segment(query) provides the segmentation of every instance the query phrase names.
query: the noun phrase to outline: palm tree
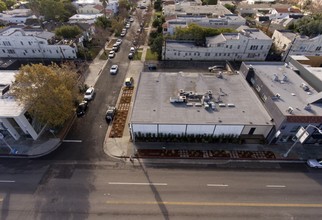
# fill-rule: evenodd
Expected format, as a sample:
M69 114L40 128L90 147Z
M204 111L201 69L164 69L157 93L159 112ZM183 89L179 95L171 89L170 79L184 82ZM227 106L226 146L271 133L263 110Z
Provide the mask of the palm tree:
M98 0L101 2L104 9L104 15L106 18L106 9L108 2L108 0Z

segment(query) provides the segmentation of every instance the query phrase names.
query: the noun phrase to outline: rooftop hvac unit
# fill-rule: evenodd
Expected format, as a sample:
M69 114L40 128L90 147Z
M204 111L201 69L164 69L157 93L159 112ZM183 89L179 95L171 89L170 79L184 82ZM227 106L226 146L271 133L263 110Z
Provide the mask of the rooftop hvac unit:
M312 109L310 104L307 104L304 108L305 110L309 110L308 111Z
M281 96L279 93L276 93L275 96L278 100Z
M285 73L284 72L282 81L286 82L288 79Z
M219 105L218 103L219 107L226 107L226 104L224 103L219 103Z
M234 107L236 106L232 103L228 103L227 106L230 107Z
M300 87L305 91L309 91L311 89L304 83L302 83Z
M195 103L195 107L202 107L202 103Z
M293 114L291 113L295 110L291 107L288 107L287 112L291 114Z

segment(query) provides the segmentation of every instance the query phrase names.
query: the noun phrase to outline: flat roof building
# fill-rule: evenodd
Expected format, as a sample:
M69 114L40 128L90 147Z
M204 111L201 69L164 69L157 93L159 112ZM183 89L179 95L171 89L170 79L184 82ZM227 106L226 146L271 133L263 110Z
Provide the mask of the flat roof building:
M220 135L255 136L266 138L269 134L273 127L270 117L245 80L238 74L229 71L221 70L215 73L203 72L205 73L195 72L142 72L139 79L137 91L130 121L132 137L139 133L159 135L161 134L194 135L207 135L216 136Z
M305 127L310 124L319 127L321 126L322 118L322 94L317 91L307 82L296 73L289 65L282 62L244 62L242 65L240 70L243 74L250 85L252 86L274 121L276 126L276 131L274 141L279 142L284 142L291 141L301 126ZM320 136L317 134L314 138L313 134L307 143L314 143L320 140ZM310 130L311 133L316 131Z

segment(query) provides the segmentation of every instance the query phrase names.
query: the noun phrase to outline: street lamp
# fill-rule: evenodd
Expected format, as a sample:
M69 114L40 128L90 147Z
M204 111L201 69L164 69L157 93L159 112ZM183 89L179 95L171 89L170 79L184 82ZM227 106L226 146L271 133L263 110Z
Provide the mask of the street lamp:
M289 149L286 153L283 154L284 159L285 158L288 157L289 154L292 150L302 137L307 131L308 128L310 127L314 128L321 134L322 134L322 130L321 130L317 127L313 125L309 124L304 130L298 137L294 143Z

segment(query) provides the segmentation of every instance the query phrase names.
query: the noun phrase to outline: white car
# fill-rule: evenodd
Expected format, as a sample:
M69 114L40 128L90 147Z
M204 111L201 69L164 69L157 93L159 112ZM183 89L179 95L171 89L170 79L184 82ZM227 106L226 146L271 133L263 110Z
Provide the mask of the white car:
M134 53L135 52L135 48L133 47L130 48L130 53Z
M94 97L95 92L94 87L91 87L87 89L84 96L84 100L89 101L91 101Z
M113 51L110 51L108 57L110 58L114 58L115 56L115 51L111 50Z
M122 31L120 35L122 37L124 37L126 34L126 32Z
M314 168L322 168L322 158L318 158L320 159L311 159L307 160L307 165Z
M116 43L114 44L117 44L119 47L122 43L122 39L117 39Z
M134 22L134 18L133 20L132 16L129 20L130 22Z
M114 75L117 74L118 70L118 65L112 65L110 69L110 73Z
M130 23L127 23L125 27L127 29L131 28L130 27Z

